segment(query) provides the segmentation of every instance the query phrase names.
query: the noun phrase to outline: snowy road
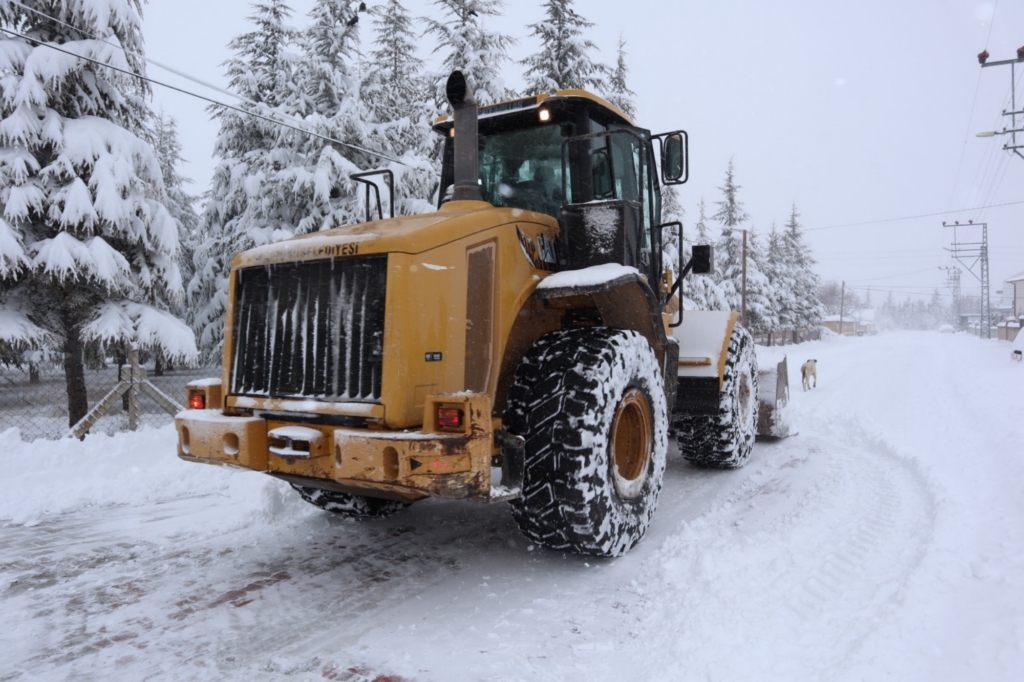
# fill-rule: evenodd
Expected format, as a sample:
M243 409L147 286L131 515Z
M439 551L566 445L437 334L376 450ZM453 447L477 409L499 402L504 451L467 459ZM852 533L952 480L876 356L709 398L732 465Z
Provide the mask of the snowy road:
M78 442L22 444L12 432L0 435L4 479L0 484L0 680L65 679L607 680L613 679L692 680L1015 680L1024 678L1024 418L1024 368L1008 360L1009 345L957 335L908 332L801 345L791 350L794 438L757 446L748 467L734 472L700 472L672 456L660 505L647 538L624 559L594 560L533 548L518 533L505 507L430 500L387 520L356 524L317 511L271 478L177 462L170 429ZM796 368L806 357L818 358L820 387L800 392Z

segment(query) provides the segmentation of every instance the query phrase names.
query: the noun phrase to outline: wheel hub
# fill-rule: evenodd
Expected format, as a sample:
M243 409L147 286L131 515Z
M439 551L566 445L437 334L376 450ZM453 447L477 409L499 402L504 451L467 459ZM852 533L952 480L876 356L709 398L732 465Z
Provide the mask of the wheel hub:
M636 497L640 494L647 477L653 446L653 435L651 411L645 395L639 389L631 388L625 394L617 406L611 432L610 455L612 474L615 488L620 497L627 499Z

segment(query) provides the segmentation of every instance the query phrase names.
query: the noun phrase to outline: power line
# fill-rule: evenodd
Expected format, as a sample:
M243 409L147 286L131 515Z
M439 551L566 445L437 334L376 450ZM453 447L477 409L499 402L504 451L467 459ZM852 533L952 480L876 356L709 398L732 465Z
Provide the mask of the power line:
M172 67L152 59L144 54L132 51L119 44L112 43L93 32L75 26L49 14L27 6L16 0L10 0L11 4L77 32L84 36L120 50L128 55L134 56L151 64L192 82L258 107L267 108L264 104L251 100L231 91L205 81ZM146 78L140 74L135 74L141 78Z
M977 81L967 128L965 135L957 170L953 189L950 195L950 205L952 205L957 187L969 137L978 95L980 89L981 75L981 70L979 70ZM998 0L996 1L994 5L984 49L987 50L989 43L994 22L995 15L998 5Z
M880 277L854 280L848 280L855 282L862 282L882 280L908 276L925 272L932 272L936 268L927 268L929 269L919 270L912 272Z
M910 220L965 212L970 211L1024 204L1024 200L968 208L901 217L859 222L807 228L804 229L805 232L868 225Z
M0 31L27 41L31 44L47 47L54 50L95 64L181 93L239 113L261 119L331 143L339 145L397 163L404 166L409 166L405 162L380 152L367 149L309 130L303 127L273 118L210 98L205 96L152 78L127 69L120 68L57 46L50 43L46 43L6 28L0 27Z

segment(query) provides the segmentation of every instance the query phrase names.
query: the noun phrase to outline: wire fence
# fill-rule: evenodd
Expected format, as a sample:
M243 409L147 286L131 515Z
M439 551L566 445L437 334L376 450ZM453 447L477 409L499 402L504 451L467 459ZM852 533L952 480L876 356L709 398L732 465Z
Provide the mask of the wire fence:
M60 363L45 362L25 363L18 366L0 364L0 432L13 428L19 429L21 440L55 439L67 436L70 427L65 373ZM163 369L162 374L158 376L154 364L145 365L146 379L166 395L184 404L186 384L197 379L220 376L220 366L211 367ZM103 368L85 370L85 376L90 410L119 384L119 367L116 362L108 361ZM91 427L89 432L111 434L129 430L128 393L115 402L114 406ZM139 427L158 427L171 423L174 417L149 396L143 393L139 395Z

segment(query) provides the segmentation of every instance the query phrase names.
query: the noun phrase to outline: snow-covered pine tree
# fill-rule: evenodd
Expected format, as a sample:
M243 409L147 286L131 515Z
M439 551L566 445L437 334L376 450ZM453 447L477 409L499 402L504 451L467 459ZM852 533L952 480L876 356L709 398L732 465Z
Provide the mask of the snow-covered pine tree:
M791 215L785 226L783 236L786 259L793 278L793 317L792 317L794 340L798 340L799 330L818 327L826 313L820 301L819 291L821 287L821 279L813 269L815 262L803 238L797 208L794 202Z
M767 276L772 287L772 292L778 323L778 332L783 333L796 327L796 321L795 274L790 263L783 233L779 232L777 225L773 222L768 236L766 260L764 271ZM771 333L773 343L776 335Z
M219 158L200 223L202 240L194 255L195 273L188 287L188 294L196 309L193 323L204 362L214 363L220 357L227 297L227 281L232 257L243 250L289 237L296 233L298 220L289 196L280 192L278 170L294 163L294 146L299 133L268 121L227 109L211 107L210 111L220 123L220 131L214 147L214 155ZM265 0L254 5L253 30L235 38L229 44L235 55L225 63L231 89L245 99L255 103L242 105L265 114L301 115L315 106L296 85L297 31L288 24L292 12L283 0ZM333 93L320 93L320 105Z
M175 119L161 110L152 114L148 126L148 136L156 154L165 187L165 206L178 227L179 255L177 261L183 282L189 282L194 274L193 256L198 245L199 233L199 216L195 207L197 197L189 193L185 186L193 181L181 174L180 168L187 161L181 156L182 148ZM175 311L188 322L192 319L183 297Z
M375 32L374 49L370 53L361 92L376 121L405 123L393 137L391 150L399 155L411 150L419 149L422 144L422 131L417 128L422 118L433 112L433 107L426 101L432 97L431 85L424 76L424 63L417 55L416 35L413 17L399 0L387 0L369 10Z
M719 188L723 196L721 201L716 202L718 209L712 218L721 224L720 236L715 243L715 258L716 264L715 281L719 283L729 310L741 310L741 280L743 252L742 247L742 224L750 220L737 196L740 187L735 184L734 160L730 159L724 185Z
M714 241L707 226L706 205L704 198L702 197L699 203L698 212L698 220L694 227L695 234L693 235L692 242L696 244L713 244Z
M724 294L714 275L695 275L691 274L684 283L684 289L688 308L698 310L712 310L727 311L729 307ZM698 205L698 220L694 226L692 237L689 233L684 234L687 251L686 257L690 258L690 251L693 244L708 245L714 242L707 225L706 207L703 197Z
M738 196L738 190L742 188L735 181L734 161L730 158L724 185L719 188L722 193L722 200L717 203L718 209L713 218L722 225L720 236L715 245L716 277L729 308L737 311L742 309L743 235L743 226L749 219ZM761 328L754 327L762 325L765 319L770 319L770 302L767 297L768 280L748 257L746 270L747 274L746 281L748 326L757 333L761 333ZM748 238L748 252L751 245Z
M595 26L573 10L573 0L548 0L545 4L545 20L529 25L531 35L540 40L540 50L519 63L526 67L524 77L528 94L536 94L565 89L585 89L597 92L603 91L606 86L607 67L592 60L590 54L598 48L592 41L584 37L584 31Z
M370 10L376 35L361 91L373 119L383 124L382 130L389 151L406 162L408 166L391 166L396 175L396 212L401 215L426 212L435 206L430 200L436 189L440 172L439 146L430 129L436 110L433 104L433 84L424 74L423 61L416 56L417 35L414 30L413 18L399 0L388 0Z
M628 88L627 79L629 71L625 59L626 55L625 48L626 43L624 38L620 35L617 53L616 67L610 73L607 80L606 93L606 99L632 118L636 119L636 107L634 103L635 93Z
M496 32L488 31L483 23L484 17L500 17L505 4L500 0L435 0L433 4L442 10L442 18L427 17L423 19L427 26L426 33L434 35L437 42L434 52L444 54L442 71L434 77L434 96L438 110L445 111L449 108L444 88L449 74L455 70L461 70L465 75L479 105L486 105L512 98L515 93L506 87L500 74L502 66L509 60L508 51L516 42L512 37Z
M350 179L351 174L381 166L381 158L375 152L386 153L388 142L360 94L358 13L356 4L350 0L316 0L309 15L313 23L300 35L301 57L295 75L297 85L311 106L310 110L302 112L305 127L344 144L332 143L318 137L297 133L287 147L293 150L279 172L277 185L295 212L296 233L305 233L357 222L365 219L362 186Z
M87 347L128 344L164 349L169 355L194 356L195 340L187 326L166 312L168 304L181 295L177 227L163 203L164 189L160 166L152 147L143 140L148 90L144 81L79 58L86 57L127 70L145 73L139 0L65 0L61 2L0 0L0 23L27 38L3 34L0 38L0 70L3 86L0 96L0 280L0 337L13 344L53 346L63 352L70 424L76 423L89 410L83 358Z
M752 226L748 231L747 258L747 323L752 332L759 335L770 335L778 329L778 314L774 288L766 273L768 266L767 256L761 239L756 229Z

